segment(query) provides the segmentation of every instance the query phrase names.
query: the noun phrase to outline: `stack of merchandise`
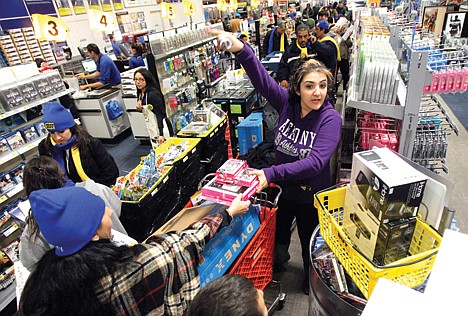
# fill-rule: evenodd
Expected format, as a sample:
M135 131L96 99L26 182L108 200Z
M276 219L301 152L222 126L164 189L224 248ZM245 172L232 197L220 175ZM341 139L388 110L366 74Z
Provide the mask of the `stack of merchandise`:
M383 266L408 256L408 252L416 223L416 219L423 196L427 180L426 176L412 167L387 148L379 148L372 150L356 153L353 158L353 165L351 179L351 184L346 193L345 208L343 219L344 230L349 238L364 256L377 265Z
M361 40L359 44L359 57L356 61L358 70L356 74L357 96L357 100L387 104L395 104L399 78L398 75L399 62L389 42L390 36L388 29L378 17L367 17L367 19L362 21L362 27Z
M215 177L202 188L202 196L207 200L222 204L230 205L235 198L241 193L243 196L242 200L249 200L256 192L259 182L258 177L249 173L255 169L248 168L246 161L235 159L228 159L217 171Z
M190 198L197 190L199 182L203 175L203 169L200 162L201 152L199 144L201 139L197 138L175 138L171 137L164 142L156 151L158 162L164 165L169 165L173 167L176 179L176 184L179 193L178 206L174 211L178 211L189 202Z

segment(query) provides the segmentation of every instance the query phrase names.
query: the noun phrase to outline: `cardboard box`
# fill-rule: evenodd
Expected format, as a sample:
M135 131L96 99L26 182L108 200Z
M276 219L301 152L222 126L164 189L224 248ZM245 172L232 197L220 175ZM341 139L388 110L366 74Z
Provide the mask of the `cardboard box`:
M258 214L258 206L251 205L247 213L234 217L231 223L228 227L223 227L207 244L202 254L202 260L198 270L202 287L225 273L242 251L251 239L260 226ZM157 231L155 234L159 234L174 231L183 230L206 215L215 213L225 209L226 206L215 204L208 205L184 209L175 216Z
M353 154L353 161L351 179L351 186L357 187L362 194L362 198L361 202L363 207L370 210L377 220L384 223L389 221L416 216L422 199L427 180L427 176L418 171L404 161L396 154L387 148L379 148Z
M239 147L240 154L243 155L247 154L250 148L254 148L263 141L263 126L262 122L263 120L263 116L261 112L256 113L251 114L237 126Z
M379 222L370 211L364 208L361 203L362 199L358 196L361 194L355 187L349 187L346 192L345 205L345 211L343 219L344 229L347 235L361 252L371 261L378 265L386 265L403 258L407 256L416 222L416 218L404 218L394 221L390 221L386 223Z

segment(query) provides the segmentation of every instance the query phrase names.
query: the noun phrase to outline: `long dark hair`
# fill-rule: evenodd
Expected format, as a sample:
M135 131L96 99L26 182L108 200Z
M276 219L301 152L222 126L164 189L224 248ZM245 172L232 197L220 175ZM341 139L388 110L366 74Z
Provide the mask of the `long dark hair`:
M19 308L19 315L51 316L56 315L76 315L80 316L97 315L114 315L111 304L103 305L96 294L95 289L98 281L105 276L111 276L113 285L115 281L115 272L122 267L137 263L133 261L133 252L131 247L114 245L108 239L89 242L84 248L69 256L62 257L55 255L55 248L47 252L39 262L35 271L30 275L22 293Z
M90 154L89 145L93 137L82 127L80 125L76 125L70 128L72 135L75 135L77 138L77 142L76 146L78 147L81 156L85 156ZM53 146L49 136L45 140L44 146L46 155L51 156L54 152L54 146Z
M160 87L156 80L152 74L148 69L144 68L140 68L134 72L134 76L138 73L142 75L146 82L146 91L155 91L159 94L163 101L164 101L164 99L160 91ZM137 89L137 95L140 96L142 92L140 89Z
M297 61L289 80L290 84L288 89L289 93L289 102L292 104L300 103L300 96L295 92L300 90L300 85L306 75L314 72L324 74L327 78L327 93L331 92L333 87L333 76L323 63L317 60L306 57L307 58L301 58Z
M61 167L54 159L46 156L41 156L30 159L26 164L23 173L23 183L25 191L28 197L33 191L43 189L50 189L61 188L66 181ZM37 223L30 208L27 222L30 232L30 240L33 241L36 237L39 230Z

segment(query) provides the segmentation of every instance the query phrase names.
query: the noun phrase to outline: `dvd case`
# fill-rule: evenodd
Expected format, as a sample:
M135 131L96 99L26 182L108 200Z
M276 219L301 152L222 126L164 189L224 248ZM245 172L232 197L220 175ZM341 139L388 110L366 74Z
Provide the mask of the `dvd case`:
M36 131L34 126L32 125L21 129L20 132L23 137L23 138L27 144L28 143L31 142L39 137L38 133Z
M4 138L0 138L0 155L6 154L7 153L11 151L11 149L9 145L8 144L7 140Z
M25 142L20 132L21 131L18 131L14 132L5 136L5 138L7 141L11 149L14 150L24 145L25 143Z

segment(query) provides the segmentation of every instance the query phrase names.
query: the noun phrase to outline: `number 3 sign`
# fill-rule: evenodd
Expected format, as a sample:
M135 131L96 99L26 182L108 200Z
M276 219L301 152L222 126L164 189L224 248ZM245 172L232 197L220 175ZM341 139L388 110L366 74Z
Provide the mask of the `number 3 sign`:
M68 27L62 19L53 17L45 15L37 14L32 14L32 20L34 29L36 37L39 39L51 41L65 41L68 37L70 32Z

